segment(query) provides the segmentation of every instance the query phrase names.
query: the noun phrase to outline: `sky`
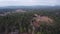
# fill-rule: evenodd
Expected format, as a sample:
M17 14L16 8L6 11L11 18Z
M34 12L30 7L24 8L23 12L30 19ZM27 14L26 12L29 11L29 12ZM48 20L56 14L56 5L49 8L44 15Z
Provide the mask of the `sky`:
M60 5L60 0L0 0L0 6L27 6L40 5L46 5L51 6Z

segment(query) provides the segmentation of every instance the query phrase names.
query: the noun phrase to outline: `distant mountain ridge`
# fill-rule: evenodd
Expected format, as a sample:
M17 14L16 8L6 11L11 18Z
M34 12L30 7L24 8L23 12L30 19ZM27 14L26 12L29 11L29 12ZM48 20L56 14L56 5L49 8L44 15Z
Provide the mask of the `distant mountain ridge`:
M12 8L10 9L19 8L46 8L57 7L55 8L59 7L60 9L60 6L6 6L4 7L0 7L0 9L3 8Z
M60 10L60 6L42 6L36 5L38 6L10 6L0 7L0 15L2 13L9 12L13 12L19 9L20 10L24 10L22 11L30 10L28 11L33 10L40 10L38 11L43 10L47 10L47 11L51 10L49 11L54 10Z
M5 7L0 7L0 16L5 16L12 13L22 13L32 11L42 11L40 10L45 11L51 11L49 12L54 11L58 12L55 14L59 14L60 12L60 6L7 6Z

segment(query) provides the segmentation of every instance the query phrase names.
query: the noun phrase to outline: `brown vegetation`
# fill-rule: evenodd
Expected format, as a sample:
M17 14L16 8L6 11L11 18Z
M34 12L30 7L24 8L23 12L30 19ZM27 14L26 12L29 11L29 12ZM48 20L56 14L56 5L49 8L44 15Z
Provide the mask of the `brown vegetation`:
M42 23L44 23L49 24L54 22L55 21L47 16L42 16L35 14L33 15L36 17L33 17L33 24L34 26L38 26Z

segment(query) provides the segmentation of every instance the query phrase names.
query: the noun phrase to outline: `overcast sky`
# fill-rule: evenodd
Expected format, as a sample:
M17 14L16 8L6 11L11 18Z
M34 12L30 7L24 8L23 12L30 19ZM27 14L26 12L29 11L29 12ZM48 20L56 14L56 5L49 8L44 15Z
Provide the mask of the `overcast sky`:
M50 5L51 6L60 5L60 0L0 0L0 6L26 6L39 5Z

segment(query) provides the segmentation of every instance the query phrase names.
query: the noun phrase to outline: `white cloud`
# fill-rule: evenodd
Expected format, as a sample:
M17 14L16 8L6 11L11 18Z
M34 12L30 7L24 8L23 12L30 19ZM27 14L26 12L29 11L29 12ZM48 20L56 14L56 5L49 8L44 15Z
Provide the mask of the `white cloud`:
M0 6L6 6L17 5L25 5L27 6L32 5L55 5L60 4L56 1L58 0L0 0Z

